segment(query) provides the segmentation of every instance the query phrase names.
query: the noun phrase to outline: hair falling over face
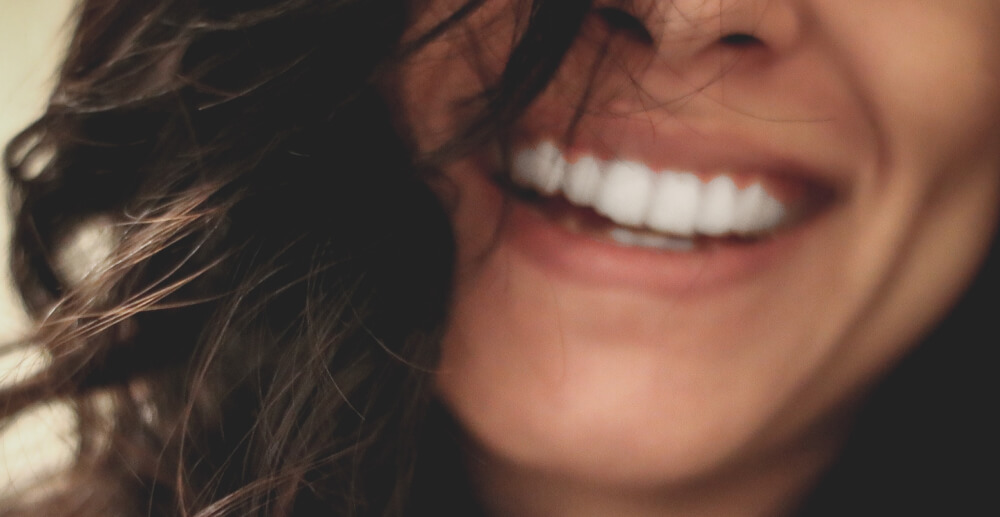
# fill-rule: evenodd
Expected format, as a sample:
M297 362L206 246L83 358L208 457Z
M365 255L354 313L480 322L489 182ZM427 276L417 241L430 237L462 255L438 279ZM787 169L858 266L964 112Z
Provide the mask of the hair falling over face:
M471 475L470 459L490 449L445 371L468 357L463 340L479 323L467 313L505 315L502 295L477 306L478 284L516 286L517 263L506 264L507 284L471 274L505 249L505 225L470 228L467 199L480 199L455 164L490 162L475 174L515 214L580 211L561 199L541 207L551 193L515 177L516 150L546 138L563 147L568 170L585 158L608 167L620 158L603 147L615 131L638 136L627 114L666 107L671 118L697 110L697 95L659 98L670 68L693 63L660 56L692 40L664 6L691 2L501 0L162 0L158 1L82 0L77 10L77 27L45 113L9 144L4 157L14 214L12 265L18 290L38 327L18 348L38 348L49 360L44 369L0 390L0 423L48 402L66 403L74 410L76 449L69 467L0 503L0 516L385 516L486 514L490 495ZM851 428L834 459L787 512L796 515L982 514L996 474L970 475L994 470L996 425L989 423L997 386L985 353L1000 340L995 319L1000 265L995 239L982 267L949 311L943 310L889 374L865 384L865 402L850 406ZM732 81L720 81L716 64L702 90L740 85L744 64L775 63L762 49L785 44L768 25L750 23L712 31L711 58L734 55ZM98 228L107 245L91 269L82 273L66 259L81 234ZM485 252L467 253L468 243L482 237ZM461 62L464 77L436 67ZM761 3L750 0L731 8L736 15ZM589 225L603 207L575 216ZM587 251L607 244L592 238L579 246ZM556 124L536 113L565 113ZM598 112L614 105L617 123ZM863 206L864 195L840 202ZM531 413L526 394L517 407ZM697 245L715 237L697 234Z

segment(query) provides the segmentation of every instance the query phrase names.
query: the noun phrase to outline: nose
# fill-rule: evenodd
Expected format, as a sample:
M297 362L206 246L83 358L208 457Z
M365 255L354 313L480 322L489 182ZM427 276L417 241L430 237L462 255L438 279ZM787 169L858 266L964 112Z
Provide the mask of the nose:
M612 88L615 92L609 100L612 106L628 110L641 107L645 109L662 101L689 99L691 94L705 92L715 85L725 85L730 89L737 89L774 75L777 64L797 47L803 36L803 16L797 0L633 0L623 5L619 0L615 5L642 25L644 32L638 42L618 47L619 56L628 64L609 73L615 75L626 69L625 82L611 82L639 86ZM638 98L628 92L638 93Z
M743 50L776 54L791 47L801 35L800 17L796 12L792 1L783 0L640 0L633 3L634 14L647 20L658 59L677 66L689 66L685 62L702 59L707 55L722 53L735 48Z

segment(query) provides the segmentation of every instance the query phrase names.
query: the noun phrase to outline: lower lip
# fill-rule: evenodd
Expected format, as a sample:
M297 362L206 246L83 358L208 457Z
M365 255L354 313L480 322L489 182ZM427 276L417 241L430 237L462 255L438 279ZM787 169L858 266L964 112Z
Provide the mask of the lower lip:
M572 231L547 216L539 207L527 202L512 200L505 224L503 242L551 274L575 282L604 287L614 287L662 293L684 293L692 295L729 287L750 280L788 259L799 246L805 228L814 225L812 221L785 230L774 236L754 242L740 243L726 241L710 242L689 251L669 251L627 246Z

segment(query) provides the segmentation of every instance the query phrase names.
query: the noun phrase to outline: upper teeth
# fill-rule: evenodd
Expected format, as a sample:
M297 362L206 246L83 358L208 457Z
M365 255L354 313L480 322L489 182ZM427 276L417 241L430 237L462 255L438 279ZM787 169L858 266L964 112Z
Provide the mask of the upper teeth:
M713 179L704 184L695 173L666 170L654 171L642 163L618 160L604 161L586 155L572 163L568 162L561 151L552 142L544 142L533 148L523 149L514 156L512 178L515 183L547 195L561 193L575 205L592 208L620 225L639 228L643 227L683 237L699 235L718 236L732 234L744 236L765 234L785 222L789 213L783 204L770 195L758 181L744 188L738 188L733 178L723 172L712 175Z

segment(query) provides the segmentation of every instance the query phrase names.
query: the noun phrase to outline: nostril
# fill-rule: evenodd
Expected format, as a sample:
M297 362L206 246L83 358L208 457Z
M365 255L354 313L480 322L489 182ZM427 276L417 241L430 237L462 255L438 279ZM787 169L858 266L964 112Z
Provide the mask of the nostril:
M751 34L743 33L733 33L722 36L718 42L725 46L732 47L739 47L741 48L759 45L763 43L760 39Z

